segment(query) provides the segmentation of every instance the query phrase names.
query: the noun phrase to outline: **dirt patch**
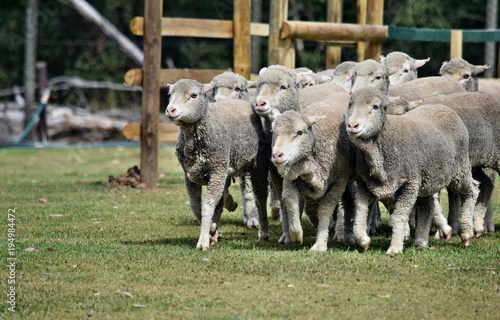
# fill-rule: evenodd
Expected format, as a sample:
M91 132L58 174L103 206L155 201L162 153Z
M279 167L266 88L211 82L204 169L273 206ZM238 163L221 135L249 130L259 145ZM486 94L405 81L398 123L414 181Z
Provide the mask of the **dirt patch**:
M141 183L140 169L136 166L135 166L128 169L126 173L116 176L110 175L108 183L106 184L106 188L124 187L128 187L133 188L142 189L145 187L143 183Z

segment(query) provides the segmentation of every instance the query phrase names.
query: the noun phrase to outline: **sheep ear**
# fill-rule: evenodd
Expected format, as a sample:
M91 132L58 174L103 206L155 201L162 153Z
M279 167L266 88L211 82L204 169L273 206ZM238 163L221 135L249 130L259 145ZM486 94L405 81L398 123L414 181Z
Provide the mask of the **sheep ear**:
M486 64L482 66L473 66L472 69L472 75L474 76L483 72L491 66L488 64Z
M301 71L301 73L297 73L296 79L296 83L298 83L302 81L306 81L307 82L312 80L312 77L306 73L302 73Z
M428 59L416 59L415 62L415 68L417 69L421 67L430 60L430 57L426 58Z
M390 76L394 74L400 70L400 68L398 67L392 67L388 69L388 76Z
M326 116L324 115L322 116L308 116L306 121L308 126L309 127L310 127L322 119L326 118Z
M408 106L407 111L411 110L421 105L422 103L423 105L423 101L421 98L420 100L412 101L408 102Z
M332 77L325 75L320 75L319 78L319 82L320 84L323 83L327 82L332 80Z
M202 92L205 94L209 92L214 88L215 84L214 82L211 82L207 84L203 84L202 87Z
M247 85L246 88L250 88L256 85L258 83L255 81L247 81Z
M267 67L263 67L259 72L259 76L263 74L268 68Z
M387 99L387 103L392 104L392 103L396 103L396 101L400 99L400 96L388 96Z
M385 56L384 55L380 55L379 57L380 63L383 63L385 59Z

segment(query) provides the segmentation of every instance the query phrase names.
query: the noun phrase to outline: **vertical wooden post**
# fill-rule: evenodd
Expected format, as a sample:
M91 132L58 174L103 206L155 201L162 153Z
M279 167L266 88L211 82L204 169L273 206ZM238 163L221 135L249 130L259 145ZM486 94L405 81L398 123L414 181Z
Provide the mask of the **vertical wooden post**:
M451 30L450 45L450 60L453 59L458 58L462 58L462 42L463 34L462 30Z
M38 20L38 0L28 0L26 6L25 37L24 71L24 88L25 110L25 127L29 124L35 112L36 106L35 96L36 66L37 42ZM30 130L26 136L25 140L35 140L34 130Z
M284 65L290 68L295 68L295 44L293 39L281 39L281 30L283 25L283 21L287 21L288 11L288 0L271 0L270 9L269 38L268 36L268 65L279 64Z
M163 0L145 0L144 28L144 54L143 77L142 115L141 130L141 179L147 189L157 189L157 183L158 145L158 138L160 90L161 44L161 23L163 4Z
M340 23L342 22L343 0L327 0L327 22L331 22ZM337 65L341 63L341 46L327 46L326 51L326 69L334 69Z
M251 37L250 33L251 11L251 0L234 0L233 25L233 34L234 48L233 50L234 58L233 66L234 72L239 74L245 78L250 80L251 68Z
M38 92L38 101L40 101L41 96L47 85L47 63L44 61L39 61L36 65L37 72ZM37 128L40 142L44 143L48 143L47 119L47 115L46 108L44 108L40 115L38 124Z
M367 24L374 25L383 25L383 20L384 0L368 0L367 13L368 11L367 18ZM377 61L379 60L381 53L381 42L375 43L371 42L366 46L365 59L373 59Z
M362 25L366 24L367 18L367 0L357 0L357 23L361 25ZM357 45L357 57L359 63L365 59L365 43L363 42L358 42Z

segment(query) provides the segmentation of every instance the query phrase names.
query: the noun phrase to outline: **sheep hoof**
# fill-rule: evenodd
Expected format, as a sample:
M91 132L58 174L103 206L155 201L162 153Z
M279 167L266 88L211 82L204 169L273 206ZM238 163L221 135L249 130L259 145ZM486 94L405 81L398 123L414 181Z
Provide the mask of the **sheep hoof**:
M274 220L278 220L280 216L280 208L272 208L271 211L271 215L273 219Z
M360 245L361 249L362 252L366 252L368 250L369 246L369 244L365 244L367 245Z
M267 234L259 234L258 240L261 241L268 241L269 239L269 235Z
M314 244L313 247L310 248L310 251L317 252L326 252L327 250L327 246L323 244L317 245L319 244Z
M348 235L344 235L343 239L343 243L346 245L354 245L356 242L354 238L354 235L352 234L346 234Z
M472 239L466 239L468 240L463 240L462 243L464 247L466 247L470 244L471 240Z
M414 246L417 248L426 248L427 246L427 241L426 241L422 239L416 239L414 243Z
M291 242L291 240L289 234L284 234L279 238L278 243L281 244L290 244Z
M343 242L343 235L337 235L337 234L331 239L334 241L339 242Z
M209 246L207 245L203 245L199 243L196 247L198 250L206 251L209 250Z
M291 232L291 243L293 244L297 244L302 245L303 241L303 235L302 230L298 230L300 231Z
M259 228L259 222L257 218L256 219L252 218L253 219L249 219L246 221L247 227L248 228Z
M396 247L392 246L386 251L386 254L391 255L393 255L402 253L402 250Z
M481 231L475 231L475 236L478 238L484 234L486 232L483 230L479 230Z

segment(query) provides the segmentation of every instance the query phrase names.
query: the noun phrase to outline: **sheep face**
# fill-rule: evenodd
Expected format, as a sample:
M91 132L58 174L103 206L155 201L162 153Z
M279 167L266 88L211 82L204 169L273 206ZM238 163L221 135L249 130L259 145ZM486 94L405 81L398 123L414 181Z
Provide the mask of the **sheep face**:
M381 63L386 66L389 70L394 69L395 73L389 76L390 85L396 85L404 83L412 80L417 78L418 74L417 69L421 67L430 60L430 58L424 59L414 59L405 53L401 52L392 52L385 57L381 57Z
M273 66L260 71L257 88L257 93L254 107L257 114L263 117L270 116L273 112L275 110L281 111L280 107L286 103L290 103L290 101L298 101L298 90L296 87L296 74L288 68L280 66Z
M349 102L348 110L346 116L346 129L354 143L358 139L368 139L378 134L382 128L387 115L387 107L384 95L373 88L362 88L351 95Z
M214 85L213 92L213 99L215 102L225 100L248 100L248 88L252 86L255 82L248 81L244 78L238 74L231 72L225 72L215 77L212 81Z
M340 86L346 90L346 92L350 92L352 84L353 70L357 63L355 62L348 61L340 64L335 69L333 73L333 77L331 82Z
M439 71L439 74L443 76L447 76L452 78L459 82L466 90L470 92L474 92L478 91L479 86L477 76L485 70L489 68L489 65L475 66L469 63L465 60L460 58L450 60L449 62L444 62Z
M281 168L283 172L279 171L283 175L286 170L286 166L287 168L311 153L315 143L315 138L312 126L322 117L314 116L307 116L295 111L287 111L277 117L272 125L273 130L272 153L272 161L276 167Z
M172 86L169 86L170 100L166 110L167 117L177 125L193 123L199 121L206 112L207 108L207 100L205 96L206 92L212 90L213 84L203 85L193 80L182 79L177 82Z
M388 68L381 64L373 60L369 59L359 63L354 67L353 71L352 84L350 92L355 92L355 91L365 87L372 87L376 88L382 92L387 94L389 85L389 78L390 74Z

